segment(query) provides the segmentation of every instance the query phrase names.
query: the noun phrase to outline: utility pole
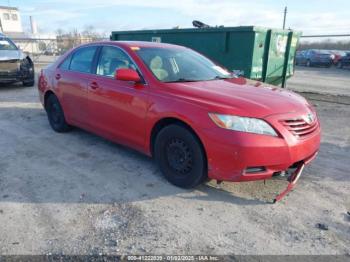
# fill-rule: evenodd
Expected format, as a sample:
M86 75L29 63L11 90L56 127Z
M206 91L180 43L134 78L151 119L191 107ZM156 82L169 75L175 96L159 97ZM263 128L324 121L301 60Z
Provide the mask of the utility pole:
M283 25L283 29L285 29L286 20L287 12L287 5L284 10L284 14Z

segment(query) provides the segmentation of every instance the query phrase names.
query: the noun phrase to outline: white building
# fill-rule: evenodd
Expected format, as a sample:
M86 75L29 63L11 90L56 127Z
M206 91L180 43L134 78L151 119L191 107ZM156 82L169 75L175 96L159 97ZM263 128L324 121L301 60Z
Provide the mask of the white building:
M6 34L23 34L23 30L22 26L21 19L18 8L14 7L12 7L0 6L0 31Z
M18 8L14 7L0 6L0 31L13 40L20 49L32 55L37 55L45 53L57 53L57 44L56 35L52 34L39 34L36 23L33 17L30 17L31 32L24 32L22 26L20 13Z

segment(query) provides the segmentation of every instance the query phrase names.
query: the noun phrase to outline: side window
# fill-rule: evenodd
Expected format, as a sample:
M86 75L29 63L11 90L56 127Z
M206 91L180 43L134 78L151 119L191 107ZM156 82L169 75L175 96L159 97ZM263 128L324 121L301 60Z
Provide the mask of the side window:
M128 56L128 55L118 48L109 46L104 46L102 49L98 63L97 70L97 74L100 75L104 76L113 77L117 69L126 68L130 68L136 70L136 67L132 62Z
M71 61L71 55L69 55L63 62L59 67L60 69L65 70L69 70L69 66Z
M91 46L93 47L85 47L80 49L73 54L70 65L70 70L85 73L91 73L94 56L96 51L97 47Z

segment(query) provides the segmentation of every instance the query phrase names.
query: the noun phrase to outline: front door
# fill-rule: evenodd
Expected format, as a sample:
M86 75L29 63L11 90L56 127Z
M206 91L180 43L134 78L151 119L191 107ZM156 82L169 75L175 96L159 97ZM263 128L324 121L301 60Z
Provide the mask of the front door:
M116 80L114 76L117 69L124 68L129 68L136 69L135 65L125 51L117 47L109 46L103 46L98 59L96 71L96 78L89 83L88 94L89 102L88 111L90 125L99 133L120 143L125 144L134 148L142 150L145 140L145 118L148 107L147 91L147 86L138 84L138 88L135 88L135 83L131 82Z

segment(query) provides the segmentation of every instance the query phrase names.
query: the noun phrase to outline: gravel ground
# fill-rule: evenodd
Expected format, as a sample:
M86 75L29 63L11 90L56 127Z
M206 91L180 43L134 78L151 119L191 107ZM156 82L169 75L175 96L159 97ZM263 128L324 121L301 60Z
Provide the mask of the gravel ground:
M287 81L287 88L300 92L311 92L316 93L336 95L336 96L343 95L350 96L350 68L344 69L338 69L334 67L329 68L315 67L307 67L297 66L296 69L295 74L292 78Z
M275 181L240 183L223 183L219 189L213 182L193 190L183 190L170 185L162 176L152 160L136 152L78 129L66 134L57 134L51 130L44 111L38 101L36 88L13 87L0 87L0 254L100 254L242 254L350 254L350 217L347 213L350 209L350 161L350 105L315 101L323 129L321 150L316 160L306 168L294 191L280 203L270 204L274 194L285 185ZM322 230L318 224L324 224L329 230Z

